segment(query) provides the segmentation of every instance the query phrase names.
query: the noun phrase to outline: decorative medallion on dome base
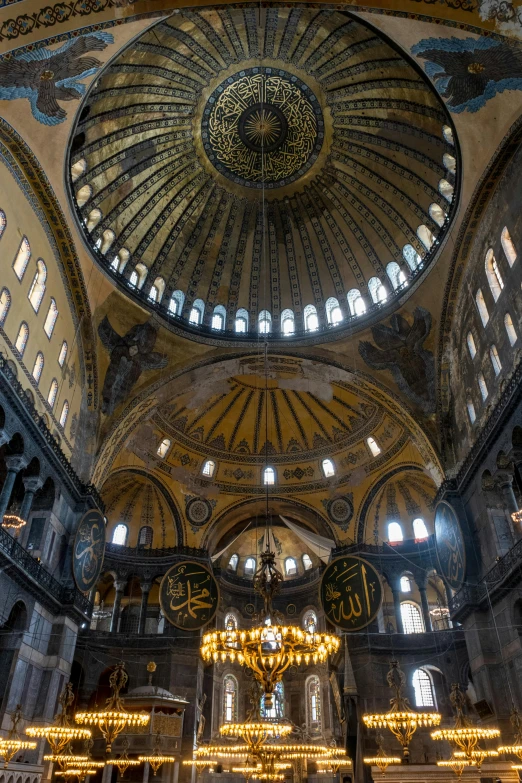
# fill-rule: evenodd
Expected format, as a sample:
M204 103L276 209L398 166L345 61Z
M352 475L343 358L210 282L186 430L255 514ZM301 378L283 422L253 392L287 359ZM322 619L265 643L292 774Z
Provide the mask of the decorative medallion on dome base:
M219 172L237 184L255 188L273 188L287 185L302 176L317 159L324 140L324 120L318 100L310 88L297 77L283 70L266 67L256 67L243 70L225 80L210 96L203 112L201 131L204 148L210 161Z

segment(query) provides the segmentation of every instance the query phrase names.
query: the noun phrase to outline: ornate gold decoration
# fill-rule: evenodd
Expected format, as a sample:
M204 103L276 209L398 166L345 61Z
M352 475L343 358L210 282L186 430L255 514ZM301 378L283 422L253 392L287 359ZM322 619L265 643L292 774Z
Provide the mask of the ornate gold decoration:
M19 530L26 525L26 521L19 516L11 513L12 514L4 514L2 522L2 527L11 529L15 530Z
M477 745L475 749L467 756L464 751L455 751L453 755L455 759L465 759L467 763L471 762L475 764L479 772L484 761L488 758L495 758L499 756L499 750L488 750L481 748Z
M472 766L475 762L470 762L464 758L457 758L453 755L449 760L437 761L437 766L443 767L447 767L451 768L454 773L460 778L462 775L463 771L466 766Z
M210 97L203 113L202 124L202 138L207 155L217 170L237 183L254 187L261 183L277 186L288 184L303 174L316 159L321 148L324 132L322 113L316 97L307 85L296 77L284 71L256 66L228 78Z
M440 729L431 733L432 740L447 740L454 743L464 753L465 757L468 761L473 761L473 753L477 748L479 740L484 739L492 739L500 736L500 731L496 728L484 728L476 726L469 721L464 714L466 698L458 683L453 683L450 694L450 700L456 713L455 724L454 728L446 728Z
M4 768L7 768L10 761L16 754L22 750L31 749L36 749L37 742L21 740L19 736L19 731L18 726L23 717L20 703L16 708L11 718L12 722L12 726L8 733L7 738L0 740L0 755L4 760Z
M265 744L268 739L283 737L291 733L293 728L292 724L265 721L267 722L249 722L238 724L223 724L220 728L220 732L222 736L242 737L248 747L249 752L256 753Z
M128 740L125 736L122 743L122 750L119 756L111 762L117 767L121 775L123 776L128 768L132 766L137 766L142 762L138 759L133 759L129 758L128 754L129 744Z
M53 754L57 755L62 752L65 747L71 740L80 739L87 740L91 738L92 733L90 729L82 728L72 725L69 714L74 700L74 694L72 689L72 685L69 681L65 686L60 696L59 701L61 707L61 711L55 718L55 724L48 726L30 726L26 728L26 733L32 737L45 738L49 744Z
M418 727L438 725L441 720L441 715L435 712L421 713L412 710L408 700L402 695L406 679L397 660L392 660L390 669L387 675L387 681L390 688L395 694L390 701L391 708L387 713L369 714L363 715L363 721L368 728L388 728L403 747L403 760L406 764L409 760L409 751L408 747L412 737Z
M159 731L156 736L155 743L152 754L146 755L140 755L138 758L140 762L148 762L153 770L153 775L156 776L158 770L163 763L175 763L175 757L171 755L162 755L160 751L161 741L161 734Z
M125 670L125 665L122 661L115 667L110 676L109 681L113 693L106 701L106 706L102 711L83 712L77 713L75 717L77 722L97 726L106 740L106 750L110 752L112 744L118 735L128 726L143 726L149 723L150 715L143 713L129 712L125 709L119 693L128 681L128 676Z

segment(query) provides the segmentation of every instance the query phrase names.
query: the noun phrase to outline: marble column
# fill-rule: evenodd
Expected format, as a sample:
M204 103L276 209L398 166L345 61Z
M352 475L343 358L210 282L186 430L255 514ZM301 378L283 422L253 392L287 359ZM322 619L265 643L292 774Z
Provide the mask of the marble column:
M27 460L21 455L10 455L5 458L7 469L7 475L0 494L0 524L8 507L16 477L19 472L27 466Z
M41 478L36 476L32 476L23 478L23 481L25 492L21 506L20 517L27 522L32 506L35 494L43 485L43 482Z
M110 627L110 632L115 634L118 630L118 628L120 613L121 601L123 596L126 585L126 581L114 581L115 591L115 596L112 615Z
M103 768L102 779L102 783L110 783L112 776L113 764L109 763Z
M150 764L147 762L145 762L143 768L143 776L142 783L148 783L149 777L150 768Z
M151 582L142 582L140 586L142 594L141 601L139 618L138 633L139 635L143 635L145 633L145 629L147 609L149 595L152 584Z
M423 618L425 629L425 631L429 632L433 630L432 627L428 601L427 596L426 583L421 582L418 586L421 602L421 606Z
M402 622L401 606L400 591L396 586L391 586L392 593L393 599L397 633L404 633L403 620Z

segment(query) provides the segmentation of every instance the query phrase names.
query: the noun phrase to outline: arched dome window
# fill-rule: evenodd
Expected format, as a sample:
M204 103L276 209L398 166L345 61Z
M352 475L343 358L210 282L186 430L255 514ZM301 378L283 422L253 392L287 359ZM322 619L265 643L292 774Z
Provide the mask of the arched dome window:
M422 619L421 613L418 606L411 602L402 602L400 606L404 632L405 634L422 633L425 631Z
M11 295L9 290L4 287L0 293L0 326L3 326L6 320L11 304Z
M421 541L427 539L429 535L425 522L422 518L417 518L413 520L413 527L414 539L417 541Z
M443 130L443 136L444 138L449 144L454 145L454 139L453 132L450 126L446 125L443 125L442 132Z
M304 308L304 323L305 331L317 331L319 327L319 323L318 318L317 311L314 305L308 305Z
M56 322L59 312L56 303L55 299L51 297L49 308L46 317L44 324L44 330L48 338L50 339L53 333Z
M263 481L264 485L275 485L275 472L274 468L270 467L266 467L263 472Z
M403 575L400 579L400 588L401 592L406 593L412 592L411 591L412 587L411 586L411 581L409 577L405 575Z
M110 267L121 274L124 270L130 257L130 252L125 248L121 248L117 255L114 258Z
M380 278L376 277L372 277L368 282L368 289L373 302L377 304L384 302L387 298L387 292L385 287L381 282Z
M349 291L347 295L347 299L350 313L353 316L358 316L363 315L366 311L366 305L362 296L359 289L354 288Z
M71 177L73 184L81 176L85 173L87 169L87 165L86 160L82 158L71 165Z
M422 263L422 258L419 254L414 248L411 244L406 244L403 249L403 256L409 268L413 271Z
M214 308L211 325L212 329L221 331L225 329L226 319L226 311L223 305L218 305Z
M184 295L182 291L177 290L172 293L169 303L168 312L172 315L176 315L180 316L183 308L184 300Z
M193 303L189 316L189 323L196 325L201 325L203 321L203 318L205 307L204 301L200 299L196 299Z
M229 674L225 676L223 683L223 691L224 695L223 704L223 723L233 723L237 722L237 704L238 686L236 678L232 675Z
M235 553L230 557L227 568L232 571L236 573L238 565L239 559L239 555Z
M451 203L453 199L454 193L454 187L444 178L439 181L438 189L441 194L447 201Z
M259 313L258 322L258 329L260 334L266 334L270 333L271 329L271 315L268 310L264 310Z
M506 313L504 319L504 323L507 335L511 346L515 344L517 340L517 334L513 322L511 315L508 313ZM0 323L2 322L0 315Z
M495 257L492 249L491 248L486 252L485 265L485 270L489 286L495 302L497 301L504 286L504 283Z
M422 224L417 228L417 235L420 240L426 249L429 251L432 247L435 241L435 236L426 225Z
M446 219L447 215L441 207L437 203L432 203L429 208L429 214L433 221L440 227L442 227Z
M28 325L24 322L22 322L19 328L18 334L15 343L15 347L21 357L23 356L27 343L29 335L29 330Z
M101 210L95 207L89 214L86 221L86 227L88 232L92 232L100 222L103 216Z
M504 253L508 261L510 268L514 264L517 258L517 252L507 227L504 227L501 234L501 242Z
M318 620L317 615L314 610L307 610L303 616L302 625L304 630L311 634L315 634L318 629Z
M434 691L432 679L428 671L423 668L420 668L415 670L412 677L412 681L415 697L415 707L436 707L436 703L434 695Z
M281 330L283 335L293 335L295 331L295 320L293 311L290 309L284 309L281 315Z
M160 303L165 289L165 280L161 277L157 277L154 282L150 289L148 298L152 301L156 303Z
M330 458L325 458L322 462L322 466L323 472L325 477L331 477L335 475L335 467L333 462Z
M296 560L292 557L287 557L285 560L285 576L292 576L297 574L297 564Z
M66 424L69 412L69 404L67 400L65 400L63 404L62 409L60 416L59 421L60 426L64 429Z
M325 307L327 319L327 324L334 326L342 322L343 316L338 300L334 297L330 297L326 302Z
M404 539L403 534L402 527L399 522L393 521L388 524L388 539L389 543L401 543Z
M35 312L39 312L40 305L44 295L46 287L47 269L44 261L41 258L37 260L37 270L29 290L28 297Z
M128 530L127 526L123 523L119 523L115 528L113 532L112 539L112 543L117 545L124 546L127 540Z
M206 460L203 465L202 471L202 475L208 478L213 477L215 471L216 463L212 460Z
M116 237L115 232L111 229L107 229L102 233L100 246L99 248L102 255L106 254L114 242Z
M13 263L13 269L18 279L21 281L23 277L31 256L31 248L28 239L24 236L21 241L18 251Z
M244 574L247 576L255 574L256 568L256 559L252 556L246 557L244 568Z
M467 335L467 344L470 356L473 360L475 358L477 351L475 341L472 332L470 331Z
M62 343L59 354L58 358L58 362L60 367L63 367L67 356L68 346L67 342L64 340Z
M307 719L308 729L314 733L319 733L322 729L322 717L320 683L318 675L311 675L306 681Z
M475 408L473 402L469 399L468 398L467 405L468 416L471 424L475 424L474 423L476 419L476 415Z
M32 375L36 383L38 384L43 370L44 364L44 357L42 352L38 352L36 356L35 361L33 368Z
M312 569L313 564L311 559L309 555L307 553L303 553L301 560L302 558L303 567L305 571Z
M491 345L489 352L491 363L496 377L501 373L502 367L498 351L495 345Z
M235 323L235 333L244 333L248 332L249 317L247 309L241 308L236 312Z
M374 437L368 437L366 442L367 442L368 447L373 457L377 457L381 452L381 449Z
M402 286L407 287L407 279L405 274L397 262L394 261L387 264L386 269L387 274L390 281L393 289L396 290Z
M53 408L56 400L58 389L58 383L56 379L53 379L51 383L47 399L47 402L51 409Z
M158 446L157 450L157 454L160 458L164 459L169 451L171 444L170 439L164 438Z
M477 380L481 395L483 402L487 399L489 393L485 379L482 372L478 374Z
M140 528L138 538L138 547L143 548L151 548L153 540L153 528L149 525L145 525Z
M489 313L481 289L478 289L476 296L476 302L477 308L483 325L485 328L489 320Z

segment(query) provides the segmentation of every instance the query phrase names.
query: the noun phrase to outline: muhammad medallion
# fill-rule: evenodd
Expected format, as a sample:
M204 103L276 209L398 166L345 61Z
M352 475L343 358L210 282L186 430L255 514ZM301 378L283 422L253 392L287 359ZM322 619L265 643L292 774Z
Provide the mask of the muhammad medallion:
M80 521L74 541L72 566L73 576L79 591L88 592L97 582L103 565L105 546L105 521L103 516L98 510L92 509L86 512Z
M183 561L171 567L164 576L160 585L160 603L163 614L172 625L185 630L197 630L202 628L214 618L218 607L219 599L219 587L214 577L207 567L199 563L190 561Z
M310 88L295 76L284 71L266 67L257 67L241 71L225 80L210 96L204 109L201 128L203 144L208 157L218 171L236 183L250 187L267 188L281 187L294 181L304 174L317 159L324 140L324 122L319 102Z
M346 631L357 631L369 625L376 617L383 601L383 590L380 576L374 567L368 562L356 556L347 556L335 559L327 567L323 575L320 588L320 599L326 616L332 624Z
M436 505L434 522L435 534L435 546L439 563L440 573L451 588L457 591L462 586L465 574L465 545L459 522L455 511L451 505L445 501L441 501Z

